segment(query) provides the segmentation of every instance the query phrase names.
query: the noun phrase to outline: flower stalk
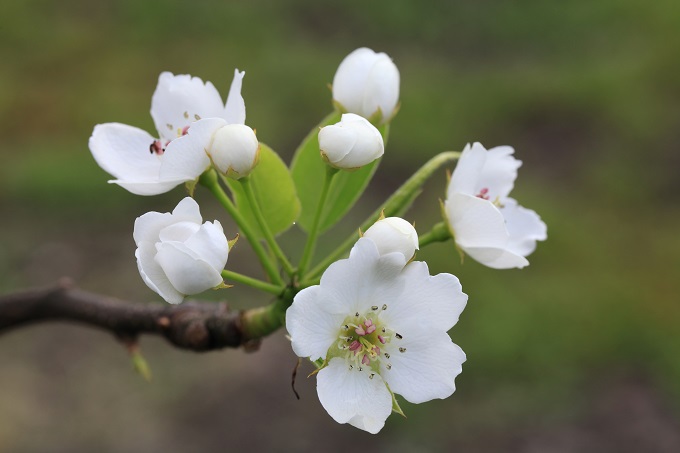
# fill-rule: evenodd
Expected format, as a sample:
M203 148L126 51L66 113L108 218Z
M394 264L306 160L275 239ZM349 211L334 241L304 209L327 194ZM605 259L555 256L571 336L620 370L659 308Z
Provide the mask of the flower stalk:
M224 279L244 284L252 287L278 296L284 291L285 287L268 283L236 272L230 271L225 269L220 273Z
M298 276L304 276L307 267L313 255L316 244L322 212L324 211L325 203L333 177L339 170L327 165L324 181L312 226L309 232L309 235L298 268Z
M448 226L445 222L440 222L435 224L430 231L419 236L419 245L421 248L433 243L438 242L444 242L452 238L451 233Z
M261 244L257 240L249 224L237 209L219 184L214 171L210 171L203 174L198 182L208 188L237 224L258 257L265 271L270 279L274 284L284 286L284 281L280 276L276 267Z
M370 215L360 228L364 232L379 219L382 213L385 217L393 216L401 216L420 193L425 182L441 167L460 158L460 152L446 151L435 156L426 163L415 173L384 203ZM320 276L329 265L343 256L353 246L357 239L356 234L352 234L325 259L308 273L308 281L302 282L301 287L309 286L317 283Z
M242 177L239 181L246 195L248 201L270 249L281 264L286 273L291 277L295 271L295 270L278 244L268 225L266 220L263 215L257 200L251 186L249 177Z

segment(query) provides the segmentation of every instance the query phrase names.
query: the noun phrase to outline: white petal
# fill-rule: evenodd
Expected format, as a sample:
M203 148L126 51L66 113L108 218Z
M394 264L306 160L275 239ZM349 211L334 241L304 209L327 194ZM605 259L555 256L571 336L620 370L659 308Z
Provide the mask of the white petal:
M215 269L205 261L201 259L196 254L181 243L175 242L164 242L157 245L158 252L156 253L155 260L160 266L174 288L181 293L187 295L197 294L218 285L223 282L220 272Z
M369 372L365 371L349 370L347 363L342 358L335 358L330 361L329 365L317 374L317 390L320 402L334 420L340 424L348 423L358 428L374 434L381 430L392 410L392 397L379 374L375 374L373 379L369 379Z
M184 221L178 222L173 217L174 223L160 230L159 234L157 239L163 242L169 241L184 242L201 228L200 223Z
M210 160L201 142L191 135L193 125L189 130L189 134L181 137L174 140L166 147L159 173L159 177L161 181L170 180L180 180L183 182L195 180L205 171L210 167Z
M463 248L466 254L482 264L495 269L525 268L529 264L528 260L524 257L504 248L488 247L468 247Z
M151 114L161 138L166 142L173 140L181 136L184 128L200 118L220 117L224 116L224 105L218 92L211 82L204 83L200 78L187 75L174 75L168 72L163 72L159 77L158 84L152 98Z
M383 117L382 123L389 120L398 103L400 83L400 75L398 69L389 56L384 53L379 53L376 60L368 74L366 88L364 93L363 110L369 116L379 109L381 110Z
M118 123L107 123L95 126L93 133L89 140L89 146L94 158L103 169L115 177L123 181L128 181L153 183L157 181L162 158L151 152L149 148L155 139L144 130L134 127Z
M457 322L461 313L466 305L468 297L463 291L459 279L450 274L441 274L430 276L427 263L415 261L407 265L401 275L406 281L403 291L394 298L389 305L387 310L381 312L381 320L392 329L407 337L411 332L436 330L444 332L452 328Z
M177 291L172 285L163 271L159 264L155 261L156 249L153 243L144 242L140 244L135 253L138 267L141 277L148 287L158 294L169 303L174 304L182 303L184 295Z
M339 66L334 77L332 86L333 94L333 99L342 104L344 108L348 111L356 113L362 113L364 92L364 87L369 73L376 57L375 52L367 48L360 48L355 50L345 57Z
M416 404L436 399L444 399L455 392L455 377L462 372L462 364L466 359L464 352L456 345L452 341L446 332L432 332L424 332L420 335L404 336L402 340L394 339L383 348L390 354L391 369L387 370L385 360L381 361L381 374L393 392L401 395L408 401ZM404 348L404 352L400 352L399 347Z
M407 261L413 257L415 251L419 249L418 235L414 227L405 220L397 217L391 217L379 220L375 223L365 232L363 236L374 241L381 255L393 252L400 252L405 255Z
M367 238L360 238L351 251L349 259L336 261L322 274L321 284L334 300L341 304L345 315L357 312L363 313L373 305L381 305L396 292L400 291L404 284L403 279L397 278L405 265L405 256L401 253L391 253L381 256L374 242Z
M242 81L245 75L245 71L240 72L236 68L234 72L234 77L231 84L225 107L223 118L230 124L245 124L246 112L244 99L241 94Z
M160 231L170 225L176 222L176 221L170 213L149 212L137 218L134 223L133 237L138 247L143 242L154 243L158 241Z
M188 238L183 244L193 251L193 252L217 271L221 272L227 263L229 251L228 241L224 234L223 229L219 221L215 220L214 223L207 222L200 226L197 232Z
M547 240L547 227L538 215L532 210L519 206L515 200L507 198L501 211L505 219L507 228L510 236L508 245L508 249L515 253L523 256L527 256L535 250L537 241Z
M343 127L351 129L355 135L355 142L350 152L341 159L336 162L334 166L347 169L358 168L372 162L384 154L384 143L381 135L377 128L364 118L358 115L348 113L343 115L340 123Z
M508 146L495 147L487 151L480 143L476 142L472 146L468 144L463 151L451 179L448 190L448 199L455 193L463 193L468 195L477 196L482 190L490 201L504 201L512 189L517 175L517 170L523 163L513 157L514 149Z
M286 313L286 327L291 337L293 350L300 357L308 357L313 360L326 357L328 350L338 338L342 321L346 318L346 313L332 313L328 309L326 292L318 285L303 289L296 295L292 304Z
M513 157L514 149L508 145L492 148L487 151L486 160L477 182L477 193L484 188L488 189L489 200L493 201L497 198L504 202L513 188L518 169L523 163Z
M454 170L447 190L447 198L450 199L456 193L460 193L474 196L478 194L477 190L478 180L486 160L486 151L482 145L476 142L473 145L467 144L462 152Z
M510 237L505 226L505 221L499 209L489 201L477 197L455 192L445 203L446 212L455 237L456 243L463 248L472 247L492 247L505 248Z
M352 149L357 139L356 135L353 130L342 127L339 122L338 124L326 126L321 129L318 134L318 139L320 151L332 165L342 160Z
M186 221L193 222L199 224L202 222L202 217L200 213L200 209L198 203L191 197L186 197L181 200L173 210L172 214L177 221Z
M475 260L489 267L500 269L515 268L521 268L528 265L528 261L522 256L508 249L510 237L502 213L490 202L477 197L456 193L446 201L445 208L457 245Z
M168 192L177 186L185 182L186 182L185 178L180 180L169 180L149 182L136 182L124 180L110 180L109 183L113 183L119 185L133 194L145 196L156 195Z

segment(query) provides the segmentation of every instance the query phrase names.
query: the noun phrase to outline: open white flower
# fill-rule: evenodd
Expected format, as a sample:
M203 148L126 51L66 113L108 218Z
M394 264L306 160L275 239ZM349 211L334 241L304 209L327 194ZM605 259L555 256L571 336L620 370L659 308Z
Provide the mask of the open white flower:
M403 253L407 261L411 259L419 248L419 242L418 235L413 225L401 218L397 217L387 217L379 220L372 225L362 236L372 239L376 245L381 255L397 251Z
M186 134L192 123L202 118L221 118L231 124L245 124L245 105L240 92L244 73L236 70L225 106L214 84L188 75L174 75L166 71L160 75L157 87L152 98L151 113L158 132L159 139L139 128L118 123L109 123L96 125L88 143L94 158L101 167L117 179L111 181L138 195L154 195L166 192L182 183L196 179L211 163L205 156L168 156L166 149L175 139Z
M388 55L384 53L377 53L367 48L359 48L349 54L340 64L335 74L332 86L334 101L347 111L369 118L379 115L379 122L384 123L390 120L395 112L399 97L400 74L396 66Z
M195 294L220 285L223 281L221 272L226 264L229 252L229 245L219 221L202 223L198 204L191 197L185 197L171 213L148 212L135 220L133 236L138 248L135 253L140 273L146 285L168 302L174 304L181 303L185 296Z
M446 216L458 247L477 261L489 267L500 269L526 267L529 263L526 257L536 249L536 241L547 239L547 226L534 211L521 207L515 200L509 197L521 162L513 157L514 149L508 146L497 147L487 150L478 142L465 147L451 178L447 192L447 199L444 206Z
M341 121L333 125L323 127L318 134L319 147L323 159L330 165L336 168L349 170L359 168L372 162L382 156L384 152L384 143L380 132L367 119L355 114L348 113L342 115Z
M354 245L349 258L335 262L323 274L320 284L305 289L298 293L286 314L286 325L296 354L314 361L323 360L324 365L317 375L317 390L321 404L336 422L349 424L371 433L379 432L393 408L392 391L413 404L449 397L455 390L455 378L462 370L465 354L448 336L447 331L455 325L468 300L457 278L449 273L430 276L426 263L415 261L407 264L403 252L394 252L381 255L373 240L363 237Z

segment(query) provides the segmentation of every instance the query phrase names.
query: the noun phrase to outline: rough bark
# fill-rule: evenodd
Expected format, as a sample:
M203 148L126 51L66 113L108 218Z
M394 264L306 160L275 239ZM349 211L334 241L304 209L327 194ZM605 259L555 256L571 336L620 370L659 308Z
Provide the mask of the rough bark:
M0 335L18 327L40 322L53 321L75 322L104 330L112 333L125 344L134 344L141 334L159 335L178 348L200 352L232 347L246 346L248 350L256 347L259 340L250 338L244 333L242 319L243 313L230 311L226 303L215 303L187 301L179 305L133 303L78 289L68 280L63 280L53 288L29 290L0 296Z

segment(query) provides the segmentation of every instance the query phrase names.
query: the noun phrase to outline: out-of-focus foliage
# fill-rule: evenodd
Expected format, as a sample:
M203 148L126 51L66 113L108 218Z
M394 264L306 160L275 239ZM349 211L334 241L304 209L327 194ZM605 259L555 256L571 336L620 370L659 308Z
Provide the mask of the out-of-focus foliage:
M417 167L440 150L458 150L475 139L490 147L509 143L524 162L514 194L548 223L548 235L523 271L492 271L470 260L461 265L451 242L419 251L435 272L454 272L471 299L452 337L469 355L455 395L445 402L418 407L404 404L409 421L390 420L385 433L391 446L465 445L478 432L502 435L517 428L531 431L534 418L571 422L589 407L582 394L615 375L639 375L662 395L679 396L680 246L680 128L680 12L676 1L603 0L596 2L413 2L403 1L287 2L26 0L3 3L0 19L0 284L2 290L49 283L62 274L72 274L84 287L138 300L152 299L134 270L132 221L144 211L171 208L183 195L180 189L158 198L140 198L111 185L88 153L87 140L95 123L118 121L153 130L148 106L159 73L164 70L201 76L226 94L234 67L247 71L243 89L249 125L289 162L302 137L331 110L330 82L341 59L355 47L366 46L392 55L402 75L401 111L393 122L385 155L363 203L354 208L355 217L324 237L344 237ZM28 449L67 444L84 450L100 445L181 447L199 444L211 449L221 438L216 432L244 433L266 447L263 425L298 438L281 443L302 448L310 445L301 440L312 431L351 440L359 436L321 416L310 381L303 383L304 408L288 402L287 388L294 359L282 337L273 338L259 356L231 352L198 358L150 341L147 356L157 382L143 388L107 335L43 326L0 337L0 389L0 445ZM405 217L423 231L436 221L445 183L443 172ZM276 402L290 411L245 412L245 422L235 422L230 398L238 398L238 406L266 407L273 394ZM250 306L249 292L234 292L237 305ZM229 261L250 259L239 243ZM108 417L92 417L93 408L109 404ZM53 420L71 417L65 428ZM80 339L85 334L93 342L87 348Z

